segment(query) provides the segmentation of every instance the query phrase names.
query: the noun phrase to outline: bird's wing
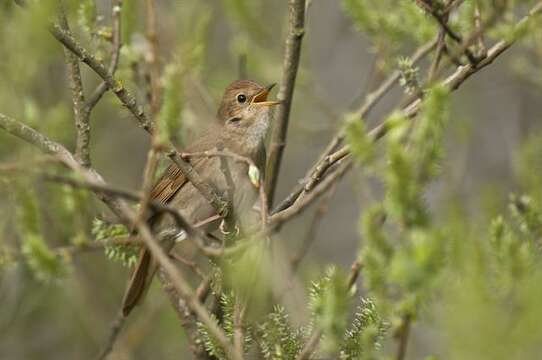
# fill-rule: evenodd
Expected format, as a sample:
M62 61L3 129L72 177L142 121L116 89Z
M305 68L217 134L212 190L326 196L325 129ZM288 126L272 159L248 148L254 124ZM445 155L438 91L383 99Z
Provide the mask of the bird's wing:
M124 314L126 317L142 298L147 290L157 268L155 260L153 260L149 251L146 247L142 247L139 256L138 262L133 272L124 296L122 308ZM151 192L150 196L151 200L165 204L169 202L175 195L188 181L188 180L176 164L170 164L157 181ZM206 163L205 158L195 158L189 161L196 171ZM201 142L195 144L188 149L188 152L205 151L205 144ZM156 218L152 213L147 221L151 226Z

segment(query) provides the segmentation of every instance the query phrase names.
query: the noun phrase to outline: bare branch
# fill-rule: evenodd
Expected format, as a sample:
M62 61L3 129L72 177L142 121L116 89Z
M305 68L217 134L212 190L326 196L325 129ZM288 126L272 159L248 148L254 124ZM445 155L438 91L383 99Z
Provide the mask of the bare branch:
M127 90L121 82L114 78L106 68L103 63L98 60L94 55L90 53L75 40L72 35L63 30L58 24L51 24L50 31L53 36L72 52L79 57L80 60L86 64L103 79L109 89L111 89L121 102L134 116L142 128L150 133L153 132L154 127L150 118L148 118L143 109L137 102L135 97Z
M395 359L398 360L404 360L406 355L407 348L409 337L412 320L410 315L404 315L401 321L401 324L397 332L396 337L399 342L397 352Z
M278 227L283 223L290 220L294 217L299 214L316 199L327 191L335 183L341 179L352 166L352 159L347 159L343 165L338 167L338 169L327 177L312 191L293 205L286 209L273 215L269 219L269 224L273 227Z
M308 183L313 182L312 186L317 183L327 168L323 164L329 161L329 157L337 147L344 140L344 132L341 130L337 135L333 137L330 143L326 148L316 163L307 173L304 178L300 180L292 192L278 205L273 209L272 214L279 212L292 205L303 191L307 191L306 188ZM361 118L365 118L372 109L397 82L400 78L400 72L396 70L374 91L367 95L363 103L357 111ZM415 64L426 56L436 46L437 38L423 45L415 51L412 57L413 64ZM309 184L308 189L313 189Z
M89 143L90 145L90 133L89 114L84 110L85 104L85 99L78 57L64 47L64 51L68 68L68 77L72 96L73 108L76 132L76 147L75 156L80 162L82 166L87 167L91 165ZM59 19L60 25L67 33L71 33L62 2L60 2Z
M313 166L309 173L283 202L282 202L273 210L272 214L276 214L292 207L307 188L311 189L311 185L321 182L326 171L338 161L351 153L347 144L332 154L323 157ZM469 64L458 67L456 71L446 79L442 81L442 85L446 86L452 91L456 90L471 76L490 64L513 44L515 40L513 39L508 41L502 40L489 49L486 57L476 64ZM402 114L407 117L415 117L421 107L422 99L417 98L402 110ZM372 129L369 134L371 140L376 141L385 136L388 130L387 123L384 122ZM536 15L542 11L542 2L539 2L530 10L528 14L517 23L515 27L519 27L530 18Z
M147 58L150 68L150 109L151 115L154 119L159 112L160 106L161 89L160 82L160 70L159 47L156 27L156 23L155 0L146 0L146 8L147 12L146 16L147 28L147 39L150 45L150 51Z
M216 191L211 184L205 182L192 166L181 157L177 151L173 150L168 152L167 155L179 168L183 173L205 198L218 214L224 217L228 214L230 204L229 204L218 196Z
M112 0L112 19L113 39L111 53L111 59L108 70L109 74L113 76L117 69L120 57L120 52L122 45L122 36L121 38L122 31L121 24L122 0ZM102 81L88 99L85 105L85 112L90 114L105 93L109 88L106 81Z
M277 97L282 102L279 106L274 124L272 130L269 154L266 167L266 183L265 188L269 204L272 205L284 149L286 145L289 118L292 102L296 78L300 60L302 39L305 31L304 27L305 17L305 0L289 0L289 28L286 42L282 78L281 83Z
M334 184L323 197L317 209L314 214L308 230L303 242L297 254L290 259L290 265L292 269L292 273L296 271L300 264L307 254L311 245L315 241L317 233L318 226L325 215L328 211L329 202L335 192L336 184Z
M96 359L98 360L102 360L106 359L113 349L114 344L118 338L119 335L125 323L126 318L121 310L116 317L111 326L110 332L106 342L102 350L99 354Z

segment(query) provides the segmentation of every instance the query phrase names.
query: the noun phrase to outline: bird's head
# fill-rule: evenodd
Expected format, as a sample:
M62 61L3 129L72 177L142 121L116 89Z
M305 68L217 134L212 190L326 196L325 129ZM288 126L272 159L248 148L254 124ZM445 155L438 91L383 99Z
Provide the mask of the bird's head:
M269 101L268 98L269 93L275 84L264 87L255 82L248 80L239 80L230 84L225 91L217 115L219 120L223 125L226 132L244 136L249 143L262 142L266 135L271 117L271 109L276 105L280 103L279 101Z

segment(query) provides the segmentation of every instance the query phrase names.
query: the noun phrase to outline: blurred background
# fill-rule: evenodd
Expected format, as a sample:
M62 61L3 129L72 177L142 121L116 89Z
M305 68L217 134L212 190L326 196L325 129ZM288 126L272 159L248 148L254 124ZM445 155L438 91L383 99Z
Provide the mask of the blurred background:
M92 239L92 219L106 210L92 195L39 181L24 172L0 172L0 247L4 248L0 263L0 359L93 358L102 345L121 300L130 269L104 255L103 249L80 252L66 257L61 265L51 262L49 269L39 269L15 255L31 237L50 249ZM482 223L506 209L510 194L520 190L521 163L519 159L540 131L541 96L540 47L540 38L519 44L467 81L452 97L451 114L445 137L445 152L439 180L432 183L426 194L427 204L436 216L458 208L473 221ZM280 82L287 22L287 1L234 0L206 1L187 0L169 1L156 1L160 58L166 95L172 99L167 121L173 124L172 136L181 147L211 122L224 87L242 76L263 83ZM358 109L365 94L374 89L396 66L397 56L409 56L417 47L435 36L437 29L431 19L418 14L423 21L413 36L398 35L396 43L380 39L373 33L360 31L344 2L336 0L314 0L309 2L299 75L293 102L288 138L276 199L283 199L314 162L343 123L346 114ZM71 103L62 48L47 31L47 22L54 17L55 3L44 1L41 8L22 10L9 1L0 3L0 112L20 120L74 149ZM315 237L299 272L308 279L330 263L348 271L360 248L359 216L383 195L382 185L363 176L361 165L340 182L327 206L328 212L310 233L315 206L283 228L278 239L287 254L295 254L307 236ZM149 135L140 129L114 96L108 92L92 114L91 151L93 165L109 183L138 191L149 145ZM183 331L160 286L156 283L143 305L128 321L114 353L115 359L158 359L189 358ZM125 0L122 11L123 48L117 77L143 101L148 44L145 35L145 2ZM79 40L108 60L109 41L87 29L107 31L111 24L111 1L97 0L95 9L90 1L66 1L69 22ZM435 336L440 317L431 315L413 329L408 358L417 359L436 353L441 358L461 358L448 349L448 338L440 332ZM0 130L0 161L4 164L18 164L28 168L45 170L55 167L30 146ZM369 129L376 125L400 103L405 91L397 85L365 120ZM83 65L83 78L88 92L100 81ZM389 3L390 18L402 14ZM524 14L529 2L517 8L518 15ZM418 65L425 70L428 59Z

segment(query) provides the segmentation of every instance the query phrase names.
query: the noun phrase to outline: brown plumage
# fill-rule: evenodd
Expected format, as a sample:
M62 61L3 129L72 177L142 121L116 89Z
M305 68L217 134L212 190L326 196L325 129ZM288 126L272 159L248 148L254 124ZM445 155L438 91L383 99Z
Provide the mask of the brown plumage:
M199 152L221 148L249 158L263 171L265 163L265 151L264 142L271 116L271 106L279 102L266 100L272 86L263 87L253 81L240 80L232 83L225 90L217 115L217 122L210 127L208 131L184 150L188 153ZM175 164L171 164L157 181L151 192L151 200L176 207L189 222L196 223L215 215L215 211L193 185L185 177ZM258 217L250 213L258 198L257 189L251 184L247 174L248 168L246 164L227 159L226 163L235 186L233 190L233 209L241 226L248 225ZM157 265L147 249L143 248L125 294L123 302L123 312L125 316L140 302L156 271ZM190 163L203 179L211 184L221 193L227 191L229 182L221 168L224 163L215 157L200 157L190 159ZM171 218L166 216L154 216L149 219L149 225L155 233L175 226ZM169 252L174 245L174 239L161 242L165 251ZM211 223L208 227L217 226Z

